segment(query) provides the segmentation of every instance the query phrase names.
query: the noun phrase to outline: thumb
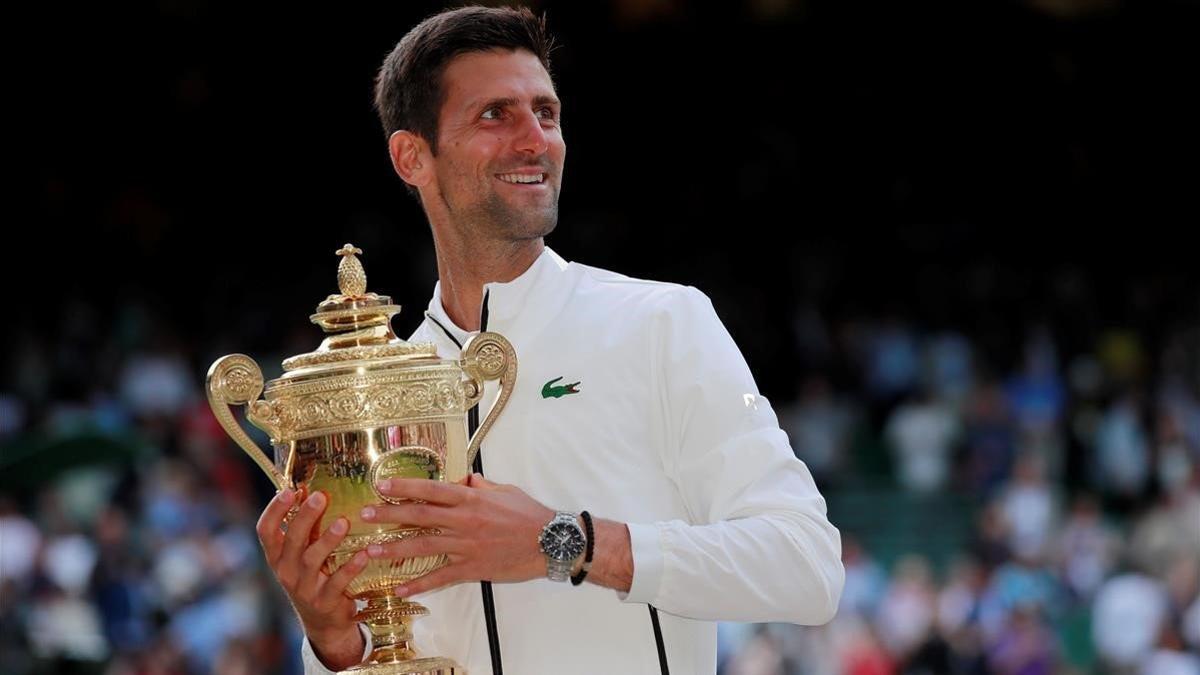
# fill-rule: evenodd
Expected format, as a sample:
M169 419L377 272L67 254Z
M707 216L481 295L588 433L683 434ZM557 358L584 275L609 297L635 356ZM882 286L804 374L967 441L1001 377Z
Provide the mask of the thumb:
M467 486L475 488L492 488L497 486L498 484L486 479L481 473L472 473L467 478Z

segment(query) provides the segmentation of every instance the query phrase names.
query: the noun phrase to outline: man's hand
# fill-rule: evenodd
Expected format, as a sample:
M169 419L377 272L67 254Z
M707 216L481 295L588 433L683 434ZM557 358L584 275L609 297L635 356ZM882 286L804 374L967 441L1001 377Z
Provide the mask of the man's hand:
M300 508L284 534L282 527L285 517L297 496L294 490L284 490L277 494L263 512L257 526L257 532L269 565L294 606L315 654L334 672L360 663L365 646L361 632L353 618L356 611L355 602L344 593L348 585L366 565L369 557L362 551L331 575L321 572L324 561L346 535L350 523L344 518L340 518L318 537L314 530L326 508L327 498L322 492L313 493Z
M546 577L546 562L538 544L538 538L545 524L553 518L554 511L538 502L515 486L494 483L472 473L463 484L444 483L422 479L389 479L378 484L380 492L389 497L422 500L426 503L382 504L365 507L361 515L365 522L394 523L440 530L440 535L422 536L382 545L371 545L367 550L371 557L402 558L448 554L448 565L397 588L395 594L405 597L465 581L519 582Z

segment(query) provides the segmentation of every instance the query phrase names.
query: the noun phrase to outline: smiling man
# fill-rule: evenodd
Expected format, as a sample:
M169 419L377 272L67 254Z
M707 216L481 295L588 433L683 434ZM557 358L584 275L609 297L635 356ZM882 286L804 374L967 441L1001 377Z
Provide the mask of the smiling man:
M370 557L398 558L445 553L450 564L397 590L432 610L414 625L417 646L454 659L475 675L508 671L517 675L620 673L715 673L717 620L821 623L833 618L844 581L839 538L805 464L797 460L767 400L760 395L743 357L703 294L692 287L636 279L565 260L543 244L556 225L566 150L544 23L526 10L470 7L441 13L415 27L385 60L377 79L376 101L395 171L422 205L433 230L439 275L425 320L410 339L435 343L442 358L456 358L471 332L490 329L508 337L520 357L520 376L507 407L493 427L465 484L395 479L379 487L383 493L425 502L373 505L361 514L364 520L436 527L442 534L371 547L329 578L319 564L346 534L344 518L322 533L312 530L326 503L318 493L304 503L285 534L280 528L293 496L285 490L266 508L258 526L268 560L296 609L307 636L304 661L309 674L347 668L362 660L366 646L344 588ZM496 399L490 389L480 406L485 412Z

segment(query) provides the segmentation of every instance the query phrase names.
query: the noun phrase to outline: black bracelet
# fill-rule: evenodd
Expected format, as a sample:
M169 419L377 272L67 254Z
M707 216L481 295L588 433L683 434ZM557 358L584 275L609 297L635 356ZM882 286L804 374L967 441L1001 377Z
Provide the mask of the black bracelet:
M576 586L582 584L588 573L592 562L594 549L594 532L592 519L589 513L585 510L580 514L584 522L586 533L586 552L583 564L579 573L571 577L571 583Z

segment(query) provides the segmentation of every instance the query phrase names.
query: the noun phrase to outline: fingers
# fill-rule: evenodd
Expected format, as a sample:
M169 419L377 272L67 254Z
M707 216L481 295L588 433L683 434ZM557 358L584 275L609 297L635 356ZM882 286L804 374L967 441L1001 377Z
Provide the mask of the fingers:
M424 503L380 504L367 506L361 509L360 516L365 522L395 524L419 527L453 528L463 526L465 514L454 508Z
M470 489L462 485L425 479L390 478L377 483L377 488L381 494L391 498L420 500L436 504L451 506L459 505L470 498Z
M349 521L343 517L339 517L321 536L318 540L311 545L303 552L302 560L306 573L320 569L325 560L343 540L349 529Z
M318 601L323 604L332 605L343 594L350 583L366 566L370 559L365 551L359 551L348 561L333 574L328 577L320 591Z
M395 594L399 597L408 597L470 579L466 573L465 566L452 564L436 570L395 588Z
M325 495L320 492L314 492L304 503L289 525L284 539L276 573L280 580L286 584L295 582L300 574L301 556L309 544L313 528L324 510L327 502Z
M295 499L295 490L286 489L277 493L262 513L256 527L258 536L268 561L272 565L277 561L281 554L284 537L281 527L285 517Z
M382 544L372 544L365 550L371 558L402 559L462 552L463 547L457 538L438 535L421 535Z

